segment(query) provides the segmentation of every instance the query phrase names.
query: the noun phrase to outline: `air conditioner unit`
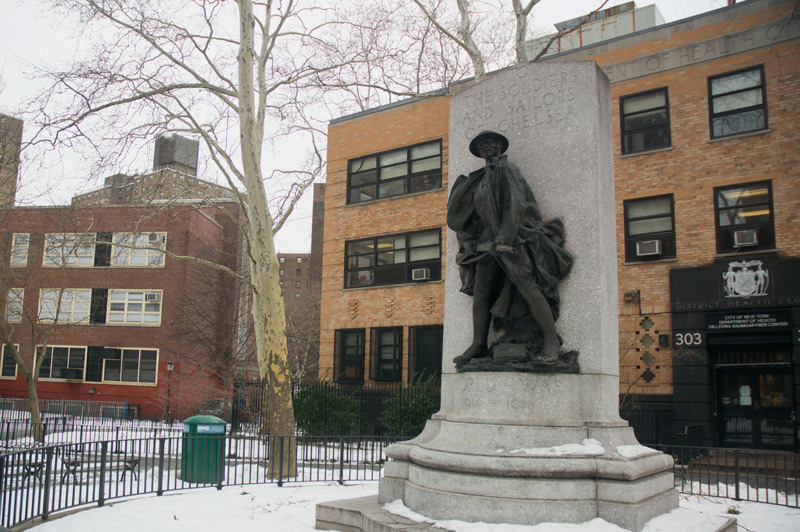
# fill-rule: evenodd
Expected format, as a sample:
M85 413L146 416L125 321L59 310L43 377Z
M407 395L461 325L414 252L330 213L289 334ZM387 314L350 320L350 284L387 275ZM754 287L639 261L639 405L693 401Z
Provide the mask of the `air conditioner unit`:
M145 300L148 302L157 302L161 300L161 294L159 293L146 293L145 296Z
M660 240L650 240L646 241L641 241L636 243L636 255L640 257L647 256L657 256L662 254L662 245Z
M756 229L750 229L746 230L740 230L734 232L734 247L741 247L754 246L758 245L758 237Z
M149 239L150 243L165 243L166 237L166 235L162 235L157 233L152 233L149 235Z
M426 268L421 268L417 269L412 269L412 281L425 281L430 280L430 269Z

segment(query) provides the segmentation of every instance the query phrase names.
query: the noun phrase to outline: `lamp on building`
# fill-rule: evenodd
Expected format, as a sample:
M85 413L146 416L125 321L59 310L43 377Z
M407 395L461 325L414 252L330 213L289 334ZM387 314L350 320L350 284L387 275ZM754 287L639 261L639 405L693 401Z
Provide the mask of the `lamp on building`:
M96 388L94 387L89 387L88 389L88 393L91 395L95 394L96 390Z
M170 423L170 403L171 381L171 377L174 367L174 362L167 362L166 367L167 365L168 379L168 386L166 404L166 419L167 423Z
M623 300L627 303L638 303L640 300L640 290L634 288L634 290L624 293Z

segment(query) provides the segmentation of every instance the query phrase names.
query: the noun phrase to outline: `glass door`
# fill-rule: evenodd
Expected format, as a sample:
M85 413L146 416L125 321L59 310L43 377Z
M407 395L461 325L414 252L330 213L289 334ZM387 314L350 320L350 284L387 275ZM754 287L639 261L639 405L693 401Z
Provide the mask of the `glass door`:
M722 446L792 450L795 446L796 421L792 415L793 409L793 385L790 367L760 367L756 366L740 367L717 367L717 376L719 428L719 439Z

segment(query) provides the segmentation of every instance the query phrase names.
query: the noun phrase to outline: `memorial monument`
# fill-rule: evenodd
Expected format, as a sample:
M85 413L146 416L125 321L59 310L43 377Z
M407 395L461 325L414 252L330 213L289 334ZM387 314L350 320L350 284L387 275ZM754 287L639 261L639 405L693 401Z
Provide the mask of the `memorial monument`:
M639 445L626 421L619 418L617 264L610 91L608 79L593 62L545 63L510 67L452 96L450 109L448 222L441 408L417 438L390 446L378 497L379 505L400 499L410 509L432 519L533 525L542 522L582 523L597 517L638 532L647 521L678 506L670 456ZM333 507L356 516L357 511L346 504L318 505L318 527L331 526ZM338 530L359 530L356 524Z

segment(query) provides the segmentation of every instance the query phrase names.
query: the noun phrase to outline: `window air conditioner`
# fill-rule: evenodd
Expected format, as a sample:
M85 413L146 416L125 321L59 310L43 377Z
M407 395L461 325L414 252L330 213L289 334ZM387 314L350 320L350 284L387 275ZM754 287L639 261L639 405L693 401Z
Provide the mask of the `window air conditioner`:
M145 296L145 300L148 302L157 302L161 300L161 294L159 293L146 293Z
M151 233L149 236L149 242L154 243L165 243L166 235L161 235L157 233Z
M412 269L412 281L425 281L430 280L430 269L426 268L421 268L417 269Z
M746 230L740 230L734 232L734 247L741 247L754 246L758 245L758 238L756 229L750 229Z
M662 254L662 246L660 240L650 240L646 241L641 241L636 243L636 255L640 257L647 256L657 256Z

